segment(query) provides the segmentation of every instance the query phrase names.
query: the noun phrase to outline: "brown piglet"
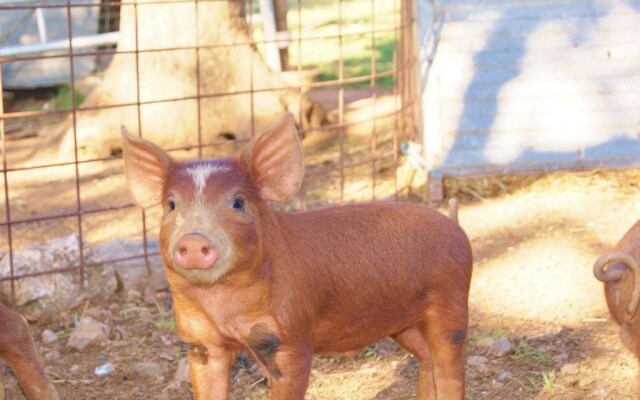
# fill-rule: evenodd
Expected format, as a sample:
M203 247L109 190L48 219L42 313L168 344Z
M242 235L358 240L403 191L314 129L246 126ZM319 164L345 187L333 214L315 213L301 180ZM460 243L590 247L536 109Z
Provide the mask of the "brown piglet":
M0 302L0 358L4 359L12 369L24 393L29 400L57 400L58 396L54 387L50 382L38 358L33 340L31 336L27 322L21 315L9 309Z
M137 204L144 207L161 202L165 208L160 227L160 247L175 306L178 334L191 347L188 356L195 399L228 399L231 368L238 350L244 349L263 366L268 375L273 400L303 400L308 384L313 354L360 349L388 335L419 360L418 399L464 399L464 371L463 354L468 322L468 295L472 270L472 254L467 235L455 221L426 206L406 203L379 203L348 205L294 213L274 211L268 203L289 201L299 190L303 177L303 154L292 114L287 113L261 134L254 136L237 156L178 163L153 144L123 131L125 169L129 188Z
M640 259L640 220L630 228L610 253L604 255L597 260L594 266L593 271L596 278L605 283L604 287L607 304L612 317L621 328L620 333L621 338L626 347L640 359L640 319L637 312L638 305L640 298L640 267L638 263Z

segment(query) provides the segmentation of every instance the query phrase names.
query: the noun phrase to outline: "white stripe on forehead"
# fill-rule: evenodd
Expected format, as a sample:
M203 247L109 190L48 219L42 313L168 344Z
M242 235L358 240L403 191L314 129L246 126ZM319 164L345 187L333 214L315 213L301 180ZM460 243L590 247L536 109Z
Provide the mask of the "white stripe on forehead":
M212 174L217 173L231 172L231 168L229 166L221 165L201 164L186 169L186 172L191 175L193 181L196 188L197 194L200 198L203 194L204 190L208 177Z

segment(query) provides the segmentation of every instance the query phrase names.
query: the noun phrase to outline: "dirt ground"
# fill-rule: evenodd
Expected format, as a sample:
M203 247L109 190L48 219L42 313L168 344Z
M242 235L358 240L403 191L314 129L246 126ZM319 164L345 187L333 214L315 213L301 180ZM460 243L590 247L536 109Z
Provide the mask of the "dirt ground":
M608 315L601 284L593 278L591 270L594 260L609 249L640 216L639 170L611 171L596 170L468 180L447 180L447 193L460 199L460 223L471 239L475 260L470 299L470 323L466 353L467 399L635 399L637 363L619 341L616 327ZM89 301L46 320L31 323L41 358L63 399L192 399L190 384L174 378L180 360L186 351L176 334L169 293L159 292L152 298L131 292ZM332 355L316 356L307 399L413 399L417 374L415 361L390 340L384 340L350 357ZM24 219L58 210L74 200L73 169L51 182L51 176L21 174L19 183L12 183L11 201L18 205L12 211ZM129 201L117 160L97 166L86 165L81 183L85 207L128 205ZM140 234L138 210L128 208L85 218L82 223L88 240L95 243L115 237ZM234 371L232 399L266 399L269 387L257 367L246 357L239 358ZM65 345L75 323L81 316L90 316L110 326L110 340L106 345L77 352ZM338 179L332 175L306 184L309 203L322 194L325 203L339 200ZM370 196L372 189L368 166L343 185L343 197L350 201ZM16 228L16 247L40 240L51 228L45 222ZM334 159L337 148L333 142L325 153L311 155L308 170L314 171ZM376 183L379 199L392 185L388 165L381 162ZM157 362L162 373L147 377L134 373L134 363ZM513 347L510 353L498 357L485 344L505 337ZM9 370L5 377L6 400L24 399ZM76 217L67 222L55 220L59 237L78 227ZM356 153L357 146L369 141L348 135L347 152ZM93 373L96 367L112 362L115 372L99 377ZM45 344L40 336L46 328L56 333L59 340ZM43 196L43 179L47 180L52 196ZM149 231L157 230L157 224L150 223ZM381 143L389 143L388 138L380 137Z

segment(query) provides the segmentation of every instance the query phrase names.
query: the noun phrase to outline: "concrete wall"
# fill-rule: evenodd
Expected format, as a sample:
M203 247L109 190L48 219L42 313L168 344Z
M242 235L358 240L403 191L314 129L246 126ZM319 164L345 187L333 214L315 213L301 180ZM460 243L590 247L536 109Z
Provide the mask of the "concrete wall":
M640 0L418 0L418 21L421 46L420 61L425 155L430 168L438 168L446 175L458 175L569 168L640 165Z

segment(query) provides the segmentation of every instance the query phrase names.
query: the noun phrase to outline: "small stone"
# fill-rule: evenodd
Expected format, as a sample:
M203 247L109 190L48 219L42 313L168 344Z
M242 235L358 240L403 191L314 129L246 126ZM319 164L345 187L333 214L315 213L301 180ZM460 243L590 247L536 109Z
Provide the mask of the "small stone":
M502 371L495 380L497 382L503 382L510 378L512 376L510 372L506 371Z
M176 372L174 376L174 380L179 382L183 382L190 383L189 367L188 358L184 357L180 359L179 358L178 365Z
M489 348L493 346L494 340L494 339L487 337L485 338L483 338L477 341L477 346L484 348Z
M504 336L496 340L490 338L486 338L480 339L477 343L478 346L486 349L491 354L497 357L502 357L512 352L513 350L513 346L506 336Z
M142 295L143 294L139 291L134 289L130 289L127 293L127 297L126 302L133 302L137 300L141 299Z
M163 381L162 368L159 363L151 362L140 362L133 365L131 372L132 377L135 378L143 377L146 378L158 378Z
M43 355L44 359L50 362L54 362L60 359L60 354L58 351L54 350L47 352Z
M175 360L175 357L167 353L162 353L159 355L160 359L167 361L171 361L170 362Z
M489 361L486 357L482 356L471 355L473 356L469 356L467 360L467 364L470 366L476 366L485 364Z
M144 302L152 305L157 303L157 300L155 295L155 291L149 287L144 288L143 298Z
M108 340L109 327L106 325L89 318L82 318L70 336L66 346L68 346L79 351L81 351L92 345L105 344Z
M111 363L107 363L102 365L95 368L94 373L97 376L105 376L111 374L115 371L115 366Z
M68 372L73 375L75 375L81 372L82 367L80 365L76 364L75 364L70 367Z
M568 360L569 356L565 353L561 353L552 357L553 361L557 363L562 363Z
M503 337L494 341L491 347L491 353L498 357L502 357L512 352L513 347L510 341L505 337Z
M575 363L567 363L569 364L565 364L562 366L560 371L562 375L576 375L579 373L579 369L577 364Z
M58 335L54 332L48 329L45 329L41 334L41 339L43 343L52 343L58 340Z
M589 377L584 377L586 378L582 378L578 381L578 385L580 388L584 388L589 386L593 384L595 381L594 379Z
M120 339L125 340L131 337L131 333L128 332L124 326L117 325L114 329L114 339Z

